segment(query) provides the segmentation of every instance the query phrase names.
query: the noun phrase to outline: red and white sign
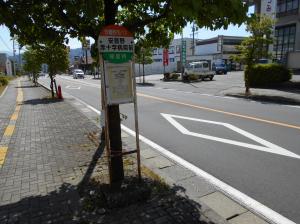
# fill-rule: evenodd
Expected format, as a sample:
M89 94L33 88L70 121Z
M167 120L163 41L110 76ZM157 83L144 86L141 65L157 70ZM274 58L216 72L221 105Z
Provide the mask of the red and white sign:
M134 41L132 33L131 33L124 27L116 25L108 25L102 29L99 35L98 44L100 53L109 52L133 52L134 50Z
M164 49L163 52L163 66L168 66L169 62L169 54L168 49Z

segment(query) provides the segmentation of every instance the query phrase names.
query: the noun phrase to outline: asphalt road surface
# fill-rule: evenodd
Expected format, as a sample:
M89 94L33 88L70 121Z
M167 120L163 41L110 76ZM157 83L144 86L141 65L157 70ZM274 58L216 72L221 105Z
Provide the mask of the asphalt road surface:
M156 76L152 76L153 86L138 86L138 103L140 134L212 175L296 223L300 223L300 127L300 108L283 105L271 104L248 101L241 99L211 95L213 88L226 89L227 87L222 85L222 80L231 79L231 85L241 85L241 76L231 74L227 76L216 76L214 82L199 82L197 91L182 83L163 83ZM90 105L100 110L100 80L87 79L81 80L75 80L68 76L60 76L55 79L62 87L63 93L67 93L80 99ZM121 113L126 114L129 118L122 123L134 131L133 112L133 104L121 105ZM40 82L48 83L49 79L41 77Z

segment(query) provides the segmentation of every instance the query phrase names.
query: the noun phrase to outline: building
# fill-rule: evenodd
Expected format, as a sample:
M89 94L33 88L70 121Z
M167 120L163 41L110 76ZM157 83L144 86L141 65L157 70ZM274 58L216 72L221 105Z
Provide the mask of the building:
M297 56L297 54L300 59L300 53L294 53L296 52L300 52L300 0L254 0L253 3L255 6L255 13L262 14L266 14L271 13L276 20L274 32L275 41L273 47L273 53L276 59L284 63L288 64L288 58L289 54L293 57ZM292 54L288 53L292 51ZM299 62L298 66L300 67ZM290 58L291 60L294 58Z
M7 57L6 64L6 75L11 76L13 75L13 61L8 58Z
M180 60L181 44L182 40L186 41L186 58L192 56L193 46L193 38L186 38L180 39L182 38L178 39L174 39L169 46L168 51L168 55L169 59L168 64L164 69L163 62L163 53L164 49L162 48L153 48L152 56L153 62L153 63L145 65L144 70L145 68L145 74L160 74L164 72L168 72L179 71L180 69L180 64L181 66ZM141 67L137 63L135 66L135 71L137 76L142 75Z
M4 53L0 53L0 72L6 74L6 67L7 55Z
M231 36L218 35L218 36L213 38L202 40L198 40L196 43L195 51L196 55L193 57L189 57L187 61L205 60L209 61L211 64L217 61L221 61L225 63L226 64L231 65L232 61L231 57L234 55L239 53L239 52L236 47L241 44L245 37L235 36Z

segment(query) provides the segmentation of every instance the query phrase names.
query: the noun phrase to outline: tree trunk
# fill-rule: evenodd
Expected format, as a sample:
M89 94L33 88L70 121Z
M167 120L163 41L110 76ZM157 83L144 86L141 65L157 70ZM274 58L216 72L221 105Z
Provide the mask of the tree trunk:
M144 65L145 61L144 60L144 53L143 56L143 62L142 66L143 70L143 84L145 84L145 78Z
M113 187L117 187L121 186L121 184L124 178L124 174L123 161L122 155L113 157L121 152L122 152L122 144L121 135L120 118L119 105L112 105L108 107L108 122L109 130L110 148L112 157L111 162L111 179ZM105 25L115 24L115 18L117 10L117 6L110 0L104 0L105 8L104 12L105 14Z
M51 90L52 98L54 98L54 83L52 74L49 74L51 81L50 86Z

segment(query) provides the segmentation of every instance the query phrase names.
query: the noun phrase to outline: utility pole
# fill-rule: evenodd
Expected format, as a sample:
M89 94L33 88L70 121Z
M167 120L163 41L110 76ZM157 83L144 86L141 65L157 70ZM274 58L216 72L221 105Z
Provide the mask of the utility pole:
M192 36L193 34L192 39L193 37L192 44L193 44L192 47L192 56L196 55L195 54L195 24L193 21L192 32Z
M22 71L22 60L21 56L20 51L22 47L23 46L19 44L19 70L20 74Z
M13 39L13 73L15 77L16 75L16 70L15 65L16 67L15 58L15 50L16 52L15 47L15 37L11 38Z

